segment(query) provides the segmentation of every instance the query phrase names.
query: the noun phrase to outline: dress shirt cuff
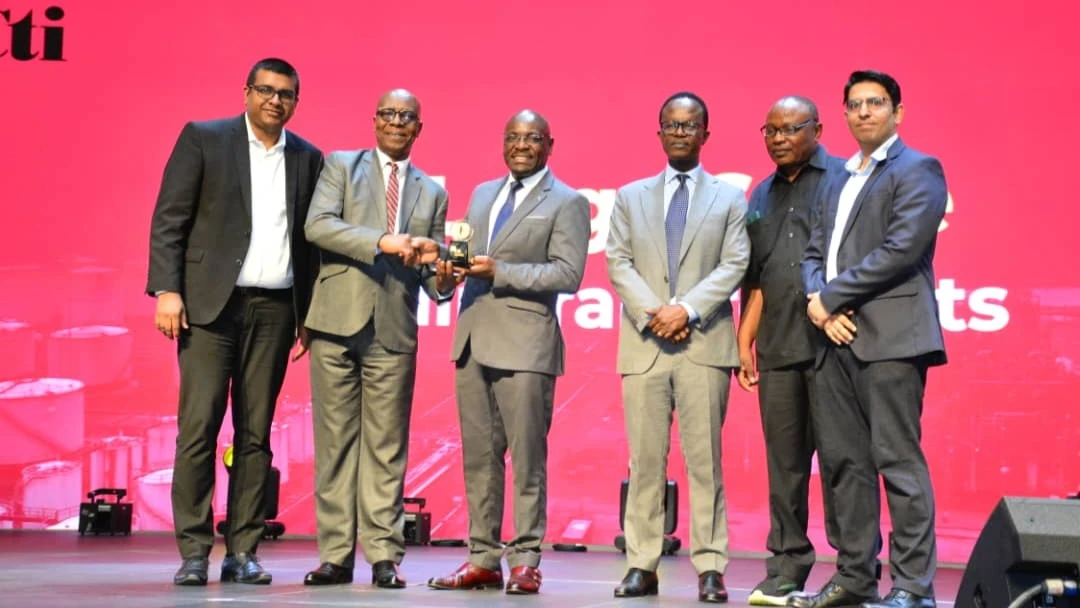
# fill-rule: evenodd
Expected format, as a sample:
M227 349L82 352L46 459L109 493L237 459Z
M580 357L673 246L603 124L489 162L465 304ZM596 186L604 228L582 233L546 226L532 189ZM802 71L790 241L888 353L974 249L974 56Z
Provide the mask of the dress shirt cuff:
M672 302L679 305L685 309L689 317L688 321L690 324L695 323L699 320L699 316L692 306L685 302Z

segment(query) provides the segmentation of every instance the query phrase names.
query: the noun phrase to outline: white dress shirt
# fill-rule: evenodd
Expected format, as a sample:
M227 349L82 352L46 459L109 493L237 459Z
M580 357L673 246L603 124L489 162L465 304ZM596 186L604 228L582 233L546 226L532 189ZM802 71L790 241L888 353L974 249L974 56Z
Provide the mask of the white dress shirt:
M237 286L282 289L291 287L293 283L293 273L291 265L291 253L287 214L285 157L286 133L283 129L276 143L269 150L256 137L249 120L245 113L245 122L249 144L251 183L251 231L249 247L236 282Z
M379 149L376 147L375 152L382 174L384 195L388 187L391 170L390 164L396 164L398 168L398 207L397 216L395 220L395 234L402 232L402 202L404 200L404 194L406 182L405 176L410 162L408 158L400 161L394 161Z
M845 168L849 173L849 177L842 190L839 199L835 224L830 238L826 262L826 282L830 281L837 276L837 256L841 240L856 199L878 163L886 159L889 147L897 140L898 135L894 134L876 149L870 156L870 161L864 169L859 169L863 159L863 155L861 151L852 156L845 164Z
M488 248L490 251L490 246L493 239L491 233L494 227L496 219L501 209L509 194L511 185L515 181L519 181L522 185L521 189L517 192L514 203L515 210L535 188L538 184L548 172L548 168L546 166L536 173L521 180L517 180L511 175L499 192L489 213L488 223L489 239Z

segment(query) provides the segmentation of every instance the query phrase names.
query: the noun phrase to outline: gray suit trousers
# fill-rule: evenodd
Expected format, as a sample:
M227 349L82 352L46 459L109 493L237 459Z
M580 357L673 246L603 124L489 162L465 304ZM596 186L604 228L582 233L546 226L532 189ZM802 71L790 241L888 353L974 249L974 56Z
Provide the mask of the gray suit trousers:
M680 440L688 473L690 513L690 560L698 574L712 570L724 573L728 562L728 529L721 463L721 429L726 411L730 385L731 369L694 364L685 355L685 346L664 345L653 367L643 374L623 375L622 385L631 468L624 524L629 567L655 572L662 552L664 513L663 507L673 412L678 413Z
M555 377L547 374L501 370L480 365L468 351L457 363L456 390L462 436L465 484L470 518L470 563L483 568L498 570L505 550L509 567L539 566L541 544L546 533L547 455L547 435L552 421ZM514 477L513 500L515 537L503 549L502 530L505 485L505 458L508 449L511 457Z
M403 494L408 451L409 430L416 366L415 353L396 353L385 350L375 339L373 324L369 324L357 334L347 338L313 331L310 349L315 445L315 493L317 536L320 560L348 568L354 567L358 525L360 548L369 563L387 560L400 563L404 555L404 515Z

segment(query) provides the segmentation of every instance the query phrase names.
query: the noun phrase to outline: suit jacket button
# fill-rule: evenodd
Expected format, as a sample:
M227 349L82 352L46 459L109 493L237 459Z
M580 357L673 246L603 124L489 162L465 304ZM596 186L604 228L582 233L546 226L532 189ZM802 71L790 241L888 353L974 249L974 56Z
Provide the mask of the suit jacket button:
M238 259L235 260L236 265L242 265L243 260L238 258Z

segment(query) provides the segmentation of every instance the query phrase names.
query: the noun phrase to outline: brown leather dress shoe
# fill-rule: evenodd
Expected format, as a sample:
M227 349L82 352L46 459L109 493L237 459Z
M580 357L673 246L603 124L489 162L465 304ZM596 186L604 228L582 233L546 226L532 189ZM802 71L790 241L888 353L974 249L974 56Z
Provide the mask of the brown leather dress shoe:
M699 574L699 592L698 597L699 601L709 603L723 603L728 601L728 594L724 584L723 575L716 571L707 571Z
M443 577L431 578L428 582L428 587L445 590L501 589L503 585L503 578L501 570L488 570L466 562L450 575Z
M614 597L619 598L641 597L645 596L658 594L658 578L655 572L634 568L630 568L622 581L614 590Z
M506 593L519 595L538 594L542 580L542 576L540 571L537 567L519 566L511 569L509 580L506 586Z

